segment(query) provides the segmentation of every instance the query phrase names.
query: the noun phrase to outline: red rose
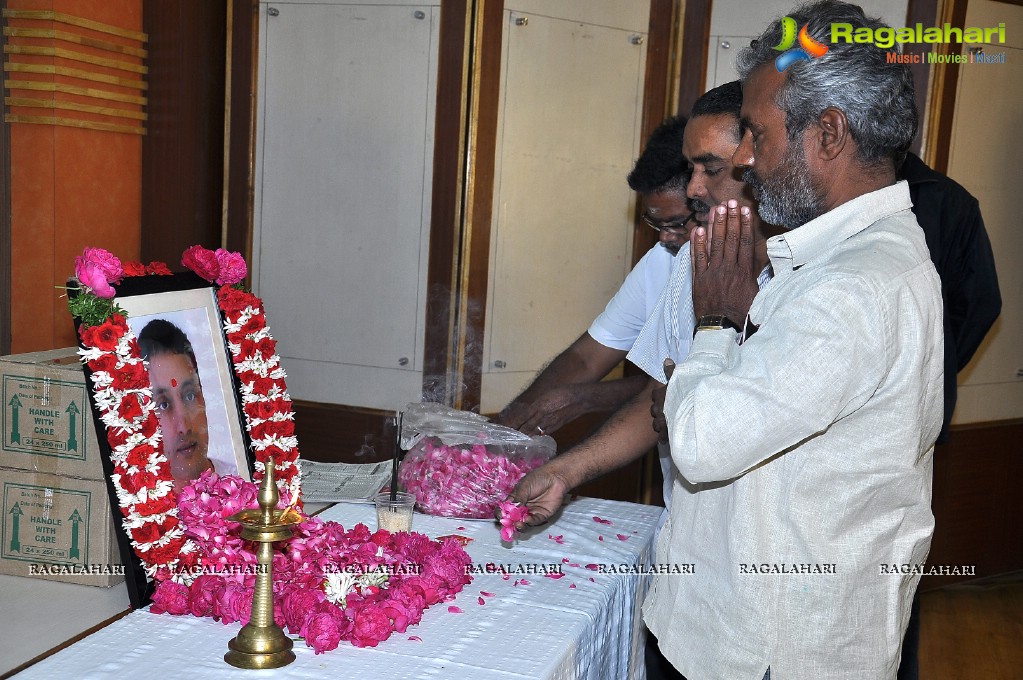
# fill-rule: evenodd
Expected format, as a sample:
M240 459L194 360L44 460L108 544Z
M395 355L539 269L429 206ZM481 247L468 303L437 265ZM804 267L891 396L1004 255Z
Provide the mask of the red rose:
M109 429L107 432L107 439L112 449L115 449L119 446L126 443L130 434L125 431L117 429Z
M135 505L135 511L140 515L144 517L157 514L163 514L176 507L176 502L173 492L157 498L151 497L144 503L139 503Z
M131 277L144 276L147 272L145 265L140 262L136 262L132 261L123 263L123 268L125 276Z
M117 409L118 415L123 419L130 422L142 415L143 411L142 406L139 399L135 393L129 393L123 398Z
M149 274L158 275L172 275L172 273L169 269L166 263L159 261L153 261L146 266L146 270Z
M219 289L218 294L219 307L228 314L240 312L250 306L257 307L261 304L259 298L252 294L229 286L224 286Z
M199 245L194 245L186 250L182 256L181 264L194 272L204 279L211 282L218 278L220 266L214 252Z
M139 444L132 449L125 458L125 465L135 466L141 468L148 464L149 460L155 452L155 448L148 444Z
M140 557L149 564L166 564L176 559L185 541L185 537L180 537L161 547L138 553Z
M276 352L276 341L269 337L263 337L257 342L257 347L264 360L269 360Z
M125 491L133 495L137 495L141 490L154 488L158 479L155 474L140 469L138 472L127 472L123 473L120 479L120 484Z
M149 417L145 418L140 425L140 433L147 439L151 438L155 433L160 425L157 417L154 412L150 412Z
M245 335L253 334L265 328L265 317L261 314L256 314L249 318L241 327L241 333Z
M252 383L252 389L253 393L261 395L267 395L272 388L277 384L274 379L265 377L257 377Z
M283 421L265 421L254 426L250 430L251 439L258 440L270 437L286 437L294 435L294 423L288 419Z
M144 523L139 527L134 528L130 530L131 538L137 543L150 543L159 539L162 534L160 525L155 522L150 521Z
M140 362L126 364L118 371L113 374L113 379L112 386L117 390L140 389L149 386L149 376L144 364Z
M121 337L123 336L124 330L116 320L118 315L116 315L109 320L98 326L82 327L80 334L84 345L88 347L93 347L108 352L115 350Z
M98 357L87 362L88 367L94 372L108 372L112 373L115 370L118 359L114 354L106 353Z
M275 400L264 400L246 403L246 408L252 417L262 419L267 419L274 415L277 411L277 406L278 402Z

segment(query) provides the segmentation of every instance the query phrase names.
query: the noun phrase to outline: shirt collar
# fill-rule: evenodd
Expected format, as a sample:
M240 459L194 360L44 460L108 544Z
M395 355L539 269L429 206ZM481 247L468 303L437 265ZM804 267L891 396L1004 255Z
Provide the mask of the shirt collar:
M861 195L808 222L800 227L770 238L767 242L768 254L776 274L797 269L880 220L902 211L911 209L912 205L907 182L900 181L893 185Z

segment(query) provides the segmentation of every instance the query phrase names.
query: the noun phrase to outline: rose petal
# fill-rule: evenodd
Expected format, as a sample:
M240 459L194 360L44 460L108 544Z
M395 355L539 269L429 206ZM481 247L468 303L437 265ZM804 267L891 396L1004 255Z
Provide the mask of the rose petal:
M481 605L481 606L486 604L486 602L483 597L478 597L478 604Z
M605 519L604 519L597 516L593 516L593 520L598 523L606 525L611 525L613 521Z
M448 607L448 611L452 614L461 614L462 612L461 608L454 606L456 605L450 605L452 606Z
M408 640L422 642L422 638L416 635L408 636Z
M621 534L616 535L619 541L625 541L629 540L630 536Z

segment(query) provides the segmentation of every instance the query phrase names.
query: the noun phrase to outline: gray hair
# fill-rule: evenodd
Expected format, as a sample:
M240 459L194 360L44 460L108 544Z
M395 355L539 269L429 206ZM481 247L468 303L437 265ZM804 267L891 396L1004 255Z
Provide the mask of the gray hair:
M829 47L827 53L817 58L797 61L786 70L787 78L775 101L786 116L786 127L790 140L797 139L826 108L833 107L844 112L861 161L865 163L874 163L885 158L898 159L905 153L915 136L918 124L911 73L907 64L887 63L888 51L869 43L831 42L832 23L850 23L854 28L867 27L875 29L887 26L880 19L866 17L861 7L836 0L824 0L799 6L789 14L800 28L805 24L811 37ZM777 18L766 30L737 56L737 68L744 83L754 69L773 60L781 53L771 47L782 42L782 22Z

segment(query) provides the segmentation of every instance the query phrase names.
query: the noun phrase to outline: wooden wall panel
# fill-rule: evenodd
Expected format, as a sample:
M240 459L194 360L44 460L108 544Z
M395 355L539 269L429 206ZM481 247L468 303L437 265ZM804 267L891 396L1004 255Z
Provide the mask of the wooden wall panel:
M226 3L185 0L143 0L143 26L149 37L149 130L143 143L141 259L166 261L172 269L180 269L180 255L189 245L200 244L209 248L221 247L223 203Z
M928 565L943 566L967 565L975 568L975 576L925 576L919 587L923 590L1023 569L1023 504L1017 487L1023 476L1023 459L1019 442L1023 440L1023 419L1008 422L953 426L948 443L938 446L935 452L932 507L935 518L935 530L928 561Z
M50 125L10 123L10 244L11 352L19 353L72 345L76 341L66 303L52 286L62 285L73 270L73 258L87 245L105 247L124 259L138 259L139 241L141 138L137 135ZM141 2L137 0L9 0L6 5L11 10L51 11L68 14L135 32L141 31ZM83 87L91 86L91 81L64 77L61 82ZM55 57L33 57L32 60L53 63ZM31 22L44 27L54 22Z

